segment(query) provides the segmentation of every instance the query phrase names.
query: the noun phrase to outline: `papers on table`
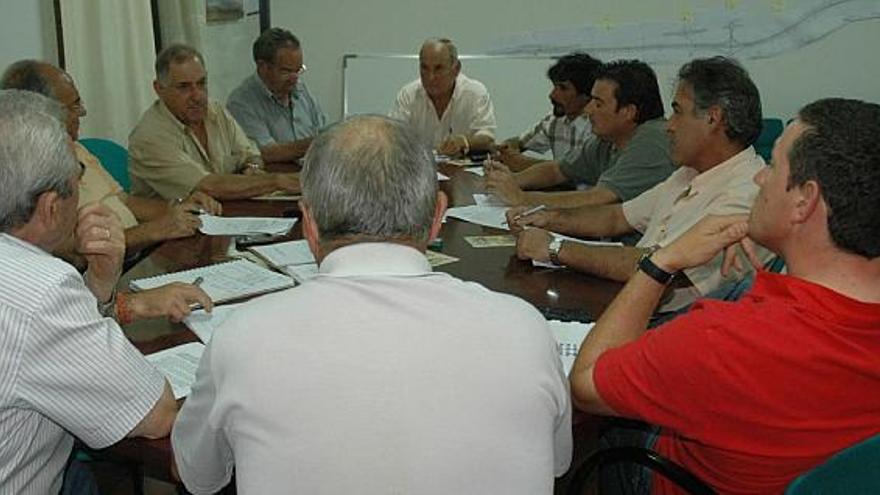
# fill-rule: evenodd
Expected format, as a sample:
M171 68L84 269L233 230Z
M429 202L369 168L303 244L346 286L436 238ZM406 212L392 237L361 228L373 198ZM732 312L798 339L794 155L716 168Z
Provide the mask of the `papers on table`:
M566 322L555 320L548 320L548 324L557 343L560 358L566 375L570 374L573 365L581 344L593 327L595 323Z
M596 241L584 240L571 237L561 234L551 232L549 233L555 237L563 240L581 244L593 246L619 247L624 245L620 242ZM560 267L549 262L540 261L532 259L533 266L549 268L560 268Z
M446 214L448 216L476 224L503 230L508 230L505 214L508 208L504 206L488 206L473 205L469 206L465 206L449 208Z
M276 192L265 195L258 196L250 198L251 200L268 201L297 201L301 199L301 195L289 194L282 191L276 191Z
M190 394L197 368L205 347L203 343L193 342L170 348L149 355L145 358L154 365L167 379L171 386L175 399L179 399Z
M305 264L287 265L279 268L285 273L292 277L297 283L301 284L317 275L320 272L317 263L307 263Z
M291 286L293 282L288 276L272 271L247 260L237 260L131 281L130 285L133 290L144 290L154 288L174 282L191 283L200 277L202 281L200 286L210 297L216 303L253 295L269 292Z
M292 218L252 217L223 217L207 214L203 214L199 217L202 224L200 228L201 232L208 235L220 235L285 234L293 227L298 219Z
M232 313L240 307L244 303L215 306L210 314L202 309L193 311L183 321L186 326L191 329L202 342L206 344L210 342L214 332Z
M483 176L485 175L485 168L482 166L477 166L475 167L469 167L465 168L465 171L482 177Z
M459 258L454 257L446 254L430 250L425 250L425 256L432 267L435 267L459 261Z
M475 202L474 203L479 206L507 206L498 197L492 194L484 194L476 193L472 195Z
M437 180L440 181L446 181L450 180L450 178L444 174L438 171L437 174Z
M511 235L496 235L492 236L465 236L465 239L473 248L507 247L516 246L516 238Z
M248 248L276 268L281 269L288 265L294 265L310 263L315 263L315 259L310 249L306 240L298 240L259 246L255 246Z

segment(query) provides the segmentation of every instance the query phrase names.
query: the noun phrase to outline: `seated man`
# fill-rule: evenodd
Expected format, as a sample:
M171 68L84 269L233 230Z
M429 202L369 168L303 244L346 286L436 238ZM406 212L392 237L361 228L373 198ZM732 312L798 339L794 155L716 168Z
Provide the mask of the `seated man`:
M581 348L570 377L575 402L588 412L638 419L662 427L655 442L644 435L631 442L648 446L685 467L721 493L782 493L791 480L821 463L840 450L880 432L880 238L880 106L852 100L828 99L806 105L775 145L770 166L755 177L761 189L750 214L706 218L674 242L649 256L598 322ZM701 265L738 241L749 247L753 239L785 258L789 275L759 273L752 290L737 302L699 301L688 313L652 331L644 330L665 285L659 275ZM653 487L654 494L676 491L660 475L648 479L639 471L635 481ZM608 476L602 481L628 493L630 482Z
M0 204L0 324L3 329L0 350L0 432L0 491L7 493L61 493L63 475L76 437L94 449L106 447L127 436L157 438L169 434L177 407L165 378L130 344L114 320L100 316L97 307L111 301L124 253L123 233L115 216L103 206L96 204L77 210L80 168L71 150L58 104L31 91L0 91ZM80 250L90 262L84 279L71 265L49 254L76 232ZM65 487L75 493L85 487Z
M486 150L492 147L496 125L494 109L487 90L483 84L462 74L457 49L451 40L431 38L425 41L419 53L420 79L410 82L399 91L390 116L403 121L414 129L419 139L428 146L447 156L462 156L473 150Z
M220 489L229 481L234 467L238 493L267 493L281 487L292 493L421 493L429 482L433 493L485 493L552 494L555 476L566 472L571 456L571 428L568 393L556 345L541 314L521 300L431 270L423 251L440 229L447 198L438 189L434 165L429 152L403 123L383 117L361 116L329 128L314 140L303 169L303 232L320 266L318 275L297 288L256 299L235 313L214 335L202 359L193 389L173 430L172 443L181 479L190 491L202 494ZM339 466L347 466L345 476L339 476Z
M674 161L680 167L665 181L626 203L544 211L523 217L511 224L518 227L529 225L540 227L523 230L519 235L517 251L520 258L549 261L581 271L620 281L629 279L641 257L671 242L706 215L748 213L758 189L752 178L764 167L764 162L751 145L760 134L762 118L759 92L746 71L731 58L694 59L680 68L678 86L673 103L673 113L668 123ZM719 270L722 257L718 255L708 264L686 270L675 284L676 288L662 307L663 311L675 310L712 291L724 281ZM617 236L636 231L643 234L636 247L600 247L560 240L542 229L579 236ZM522 209L508 211L509 221L513 221ZM772 256L762 249L762 257L766 262Z
M259 146L264 162L291 162L304 156L312 139L325 125L325 117L320 107L300 77L307 70L303 60L303 52L299 41L290 31L279 28L270 28L262 33L253 44L253 57L257 66L256 73L243 81L230 95L227 102L227 107L247 136Z
M630 200L668 177L674 169L669 156L669 142L664 130L663 108L656 77L652 69L641 61L623 60L604 64L596 74L586 111L592 126L592 131L599 139L588 139L579 151L570 153L561 160L537 164L513 175L504 167L490 166L487 181L487 189L509 205L541 205L561 207L607 204ZM591 187L587 190L549 193L543 192L525 192L521 189L542 189L560 185L567 182L586 184Z
M201 54L193 48L183 45L170 45L158 55L156 63L156 77L153 86L159 98L145 113L129 137L130 167L133 195L145 197L161 197L168 200L186 197L196 190L218 199L244 199L279 191L299 193L299 180L296 174L264 174L260 154L228 112L220 104L207 100L207 76Z
M141 198L128 195L87 149L77 142L81 117L86 115L85 106L71 77L60 69L50 64L34 60L22 60L11 65L4 74L0 86L4 89L19 89L37 92L58 101L66 109L66 126L70 137L73 141L77 159L85 168L79 191L80 206L98 201L106 206L118 216L125 230L126 250L131 253L165 240L189 236L196 233L200 224L197 214L200 209L218 215L221 210L221 205L202 192L194 192L181 203L172 203L154 198Z
M590 94L600 62L585 53L574 52L561 57L547 70L547 75L554 87L549 95L553 110L531 129L516 137L505 140L498 148L498 159L513 171L520 171L542 160L524 155L520 152L527 150L539 153L551 151L554 160L562 160L572 150L580 150L585 142L592 136L589 120L585 113L585 109L590 100Z

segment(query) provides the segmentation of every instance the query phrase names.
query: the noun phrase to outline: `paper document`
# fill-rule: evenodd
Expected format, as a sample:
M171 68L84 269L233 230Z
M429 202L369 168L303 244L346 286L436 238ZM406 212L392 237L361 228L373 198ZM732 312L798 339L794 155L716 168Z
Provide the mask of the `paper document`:
M202 342L206 344L210 342L214 332L236 309L240 307L243 303L215 306L210 314L202 309L194 311L188 316L183 321L186 326L191 329Z
M297 201L301 199L301 195L292 194L286 193L282 191L276 191L276 192L265 195L258 196L250 198L251 200L266 201Z
M273 266L280 269L284 266L311 263L315 263L315 259L308 245L307 240L302 240L290 241L272 244L250 247L249 249L265 260Z
M166 378L171 386L175 400L189 395L194 381L199 362L204 351L205 345L199 342L193 342L166 349L146 356L147 360L153 364Z
M298 284L301 284L317 275L320 272L317 263L307 263L305 264L287 265L279 268L285 273L292 277Z
M152 277L135 280L130 283L132 290L143 290L155 288L173 282L193 283L198 277L202 279L200 286L210 297L216 303L253 295L269 292L292 286L294 281L287 276L270 270L250 261L241 259Z
M566 375L570 374L573 365L581 344L593 327L595 323L566 322L555 320L548 320L548 324L557 343L560 358Z
M450 180L450 178L444 174L438 171L437 174L437 180L440 181L446 181Z
M201 232L208 235L238 235L261 234L282 234L286 233L293 227L297 220L296 218L250 217L223 217L205 214L199 216L202 224L200 228Z
M446 214L448 216L476 224L503 230L508 230L505 214L508 208L503 206L488 206L473 205L469 206L465 206L449 208Z
M492 194L485 194L475 193L472 195L476 205L481 206L507 206L501 199L496 196Z
M585 245L594 246L617 247L623 246L622 242L595 241L579 239L561 234L550 232L550 234L557 238L568 241ZM533 258L532 262L533 266L549 268L562 268L549 262L534 260Z
M507 247L511 247L516 246L516 237L509 235L495 235L493 236L465 236L465 239L473 248Z
M459 258L454 257L446 254L430 250L425 250L425 256L432 267L442 266L443 265L459 261Z
M482 166L478 166L474 167L466 167L465 171L482 177L483 176L485 175L485 168Z

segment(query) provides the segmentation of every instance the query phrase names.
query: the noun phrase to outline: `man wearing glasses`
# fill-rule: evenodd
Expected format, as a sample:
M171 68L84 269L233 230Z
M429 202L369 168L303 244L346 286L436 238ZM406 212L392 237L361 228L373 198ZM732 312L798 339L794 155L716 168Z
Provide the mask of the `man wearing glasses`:
M257 67L256 73L244 80L229 96L227 107L249 138L258 144L265 162L288 162L301 158L307 150L313 137L325 126L325 116L303 81L298 80L306 70L300 41L289 31L279 28L272 28L263 32L253 44L253 56Z

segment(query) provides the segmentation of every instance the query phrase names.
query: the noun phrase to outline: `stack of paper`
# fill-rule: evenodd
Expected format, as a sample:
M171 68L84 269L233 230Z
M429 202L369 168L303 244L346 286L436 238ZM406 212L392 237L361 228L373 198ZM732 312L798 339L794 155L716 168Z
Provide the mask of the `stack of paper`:
M198 342L193 342L170 348L149 355L145 358L160 370L167 379L172 389L175 400L189 395L194 381L199 362L204 351L205 345Z
M595 323L566 322L555 320L548 320L548 324L557 343L560 358L566 375L570 374L572 368L580 348L581 344L593 327Z
M465 206L449 208L446 213L446 216L455 218L476 224L503 230L508 230L505 214L508 208L503 206L488 206L472 205L470 206Z
M206 214L199 215L201 222L200 232L209 235L247 235L260 234L279 235L287 233L296 224L297 218L251 217L223 217Z
M201 279L200 286L215 303L273 291L292 286L293 282L288 276L275 272L246 260L237 260L226 262L132 281L130 285L133 290L143 290L155 288L174 282L192 283L197 279Z

